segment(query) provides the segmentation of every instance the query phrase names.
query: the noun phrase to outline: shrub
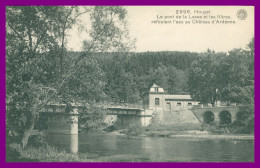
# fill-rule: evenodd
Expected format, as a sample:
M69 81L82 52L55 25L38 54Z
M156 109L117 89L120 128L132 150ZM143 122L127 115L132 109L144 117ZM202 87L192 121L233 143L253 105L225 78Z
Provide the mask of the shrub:
M123 131L122 133L126 133L125 134L134 136L141 135L145 130L146 129L139 124L134 123L130 123L128 127L127 126L127 131Z
M185 123L181 124L152 124L146 128L147 130L154 131L162 131L164 130L177 131L177 132L180 131L197 130L201 130L201 124L196 124Z
M31 146L36 147L43 146L41 147L46 147L48 145L47 140L47 134L44 132L39 133L41 134L36 135L32 135L29 140L28 144Z
M39 146L37 147L29 146L28 145L26 149L22 149L22 148L20 145L16 144L11 144L10 147L11 151L12 150L18 151L19 155L17 158L13 158L12 161L27 161L28 159L31 161L42 161L47 162L45 161L52 162L64 162L77 161L78 158L77 155L68 153L64 150L61 150L51 146Z
M87 130L103 128L108 125L104 122L104 121L106 114L106 109L101 106L96 106L95 104L93 105L86 105L86 107L83 111L79 113L79 126L83 129Z

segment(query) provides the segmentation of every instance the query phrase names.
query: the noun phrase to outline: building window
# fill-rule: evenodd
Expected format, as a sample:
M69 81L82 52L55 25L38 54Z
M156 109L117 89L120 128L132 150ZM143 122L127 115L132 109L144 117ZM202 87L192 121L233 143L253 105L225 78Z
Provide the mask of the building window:
M166 107L169 109L171 109L171 103L169 102L165 103L168 105Z
M155 98L155 105L160 105L160 99L159 98Z
M192 106L192 103L190 102L188 102L188 106Z
M155 89L155 92L158 92L159 90L159 88L157 86Z
M181 106L181 102L177 102L177 106Z

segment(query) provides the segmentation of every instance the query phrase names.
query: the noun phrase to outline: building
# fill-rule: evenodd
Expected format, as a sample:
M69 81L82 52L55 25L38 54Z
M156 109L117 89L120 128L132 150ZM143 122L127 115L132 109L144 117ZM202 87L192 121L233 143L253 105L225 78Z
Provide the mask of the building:
M157 110L173 110L190 109L195 105L199 105L200 103L196 101L193 101L190 95L181 95L167 94L165 93L163 88L155 84L154 83L150 89L148 97L145 98L148 100L144 101L148 104L148 108L150 109Z

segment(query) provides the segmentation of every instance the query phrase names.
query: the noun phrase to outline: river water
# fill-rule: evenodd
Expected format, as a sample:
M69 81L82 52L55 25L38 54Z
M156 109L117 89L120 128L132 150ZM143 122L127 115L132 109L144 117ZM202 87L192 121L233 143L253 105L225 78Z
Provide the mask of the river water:
M80 155L84 155L84 153L92 154L103 157L116 157L120 158L127 157L139 158L140 161L149 162L254 162L254 141L252 140L219 139L191 138L182 138L180 137L176 138L154 137L137 137L122 135L116 135L112 133L80 133L78 139L78 147Z

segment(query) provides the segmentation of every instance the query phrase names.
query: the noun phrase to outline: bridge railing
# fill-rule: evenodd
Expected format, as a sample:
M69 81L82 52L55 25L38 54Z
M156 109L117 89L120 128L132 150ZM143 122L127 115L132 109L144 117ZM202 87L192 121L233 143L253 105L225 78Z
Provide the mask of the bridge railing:
M139 103L134 104L122 102L104 102L104 106L107 108L111 107L115 107L130 108L137 108L142 109L144 108L143 104Z
M210 104L205 104L193 105L192 108L205 108L220 107L236 107L241 105L234 103L230 103L232 104L217 104L214 106L213 106Z

